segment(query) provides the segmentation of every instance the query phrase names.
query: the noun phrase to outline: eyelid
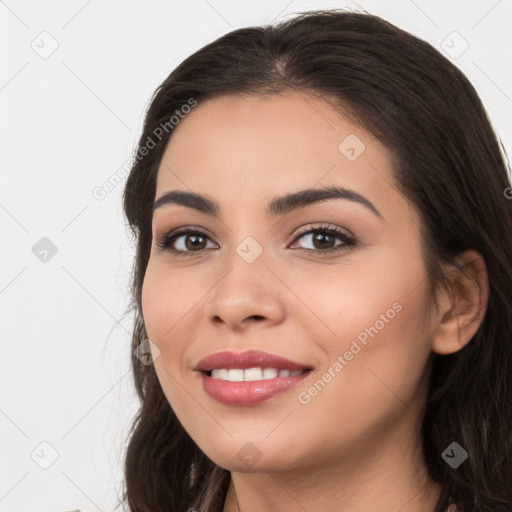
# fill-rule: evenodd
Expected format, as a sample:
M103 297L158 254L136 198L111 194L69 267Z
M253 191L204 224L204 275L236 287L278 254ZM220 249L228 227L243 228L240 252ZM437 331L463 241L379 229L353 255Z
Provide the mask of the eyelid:
M340 239L343 242L329 249L312 249L298 248L294 250L304 251L302 252L317 254L332 254L339 250L347 250L359 244L358 238L357 238L349 231L336 225L324 222L319 225L311 225L301 228L290 245L293 245L305 235L317 232L325 232L330 234L336 238Z
M174 241L181 236L189 234L199 234L207 238L217 245L219 245L213 241L213 238L207 229L191 225L185 225L178 228L163 232L160 236L157 232L155 235L155 240L160 240L156 242L157 247L164 251L168 249L167 245ZM186 252L191 253L195 251L176 251L177 253L181 253Z
M339 250L348 250L353 246L358 245L358 239L349 231L334 224L323 222L310 224L299 229L291 243L286 246L294 245L302 236L309 234L323 231L329 233L343 242L329 249L312 249L300 248L292 249L303 252L317 254L321 254L334 253ZM206 229L193 226L182 226L168 232L167 234L159 237L159 241L155 243L160 250L170 252L174 256L201 254L205 249L197 251L185 251L169 248L177 239L183 236L196 234L205 237L213 243L218 246Z
M342 234L348 237L355 239L355 236L350 233L349 231L334 224L329 223L325 222L321 222L317 223L313 223L306 226L300 227L294 238L294 241L298 239L300 236L316 231L324 230L327 231L331 231L337 234Z

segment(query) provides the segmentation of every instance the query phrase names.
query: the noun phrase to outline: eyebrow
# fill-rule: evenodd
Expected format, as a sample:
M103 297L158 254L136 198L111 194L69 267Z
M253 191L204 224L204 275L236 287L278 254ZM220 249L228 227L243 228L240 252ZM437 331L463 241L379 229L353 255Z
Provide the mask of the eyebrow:
M353 190L337 186L330 186L321 188L302 190L272 199L268 205L266 211L267 216L274 217L272 216L285 215L294 210L314 204L329 200L340 199L352 201L360 204L366 207L383 221L383 216L375 206L365 197ZM154 203L153 208L153 212L164 205L175 204L191 208L208 215L218 217L220 212L220 207L218 203L211 199L203 195L197 193L175 190L166 193L159 197Z

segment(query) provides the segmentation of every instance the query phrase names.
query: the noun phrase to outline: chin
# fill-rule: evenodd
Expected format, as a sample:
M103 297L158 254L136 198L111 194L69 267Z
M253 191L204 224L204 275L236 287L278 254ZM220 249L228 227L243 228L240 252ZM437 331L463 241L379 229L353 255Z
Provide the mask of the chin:
M206 447L203 445L198 447L217 465L232 472L249 473L255 473L270 472L294 469L300 466L296 448L291 453L289 447L285 446L277 446L266 441L250 440L246 437L243 439L231 439L223 444L215 443L215 446ZM292 459L289 458L292 453L293 455Z

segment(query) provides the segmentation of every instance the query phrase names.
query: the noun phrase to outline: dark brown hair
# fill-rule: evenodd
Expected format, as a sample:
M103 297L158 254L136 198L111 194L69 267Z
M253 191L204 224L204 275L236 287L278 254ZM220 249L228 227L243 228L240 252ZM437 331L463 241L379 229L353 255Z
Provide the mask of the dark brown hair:
M503 512L512 510L512 267L512 201L505 198L505 191L510 185L505 158L478 95L464 74L430 45L378 17L367 14L332 10L302 13L277 25L237 29L210 43L183 61L158 88L147 111L143 131L124 193L124 209L138 248L133 273L133 307L136 317L131 352L147 337L141 311L141 290L152 242L151 217L158 168L172 129L157 131L191 99L198 102L228 94L264 95L290 90L316 95L336 106L339 112L374 134L393 154L394 178L402 194L414 204L422 218L422 246L432 297L445 282L441 264L454 264L455 255L472 248L484 257L489 277L490 295L485 317L475 336L462 350L450 355L431 354L432 373L422 430L422 449L431 478L444 486L435 512L444 511L450 497L462 512ZM132 512L187 511L191 506L200 512L221 512L230 480L230 472L217 466L200 451L178 420L163 393L152 364L146 367L132 354L134 381L142 405L132 425L125 461L125 487L123 500ZM440 455L455 440L469 453L468 460L453 470ZM148 151L140 151L151 140L157 144Z

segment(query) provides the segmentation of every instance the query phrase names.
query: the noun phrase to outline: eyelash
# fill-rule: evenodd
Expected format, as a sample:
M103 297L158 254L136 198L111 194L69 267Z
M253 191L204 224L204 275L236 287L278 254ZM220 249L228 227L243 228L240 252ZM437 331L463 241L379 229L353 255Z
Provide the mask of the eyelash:
M318 232L327 233L340 239L343 243L329 249L309 249L299 248L293 250L305 251L303 252L322 254L336 252L342 250L347 250L356 245L357 241L354 237L334 226L327 224L312 228L306 228L297 235L293 241L292 245L305 235ZM164 236L161 241L157 242L157 246L160 250L170 252L174 256L191 256L195 254L199 254L203 250L193 251L184 251L173 249L171 246L178 237L185 235L197 235L209 239L207 235L199 230L187 229L182 229L175 232L171 232Z

